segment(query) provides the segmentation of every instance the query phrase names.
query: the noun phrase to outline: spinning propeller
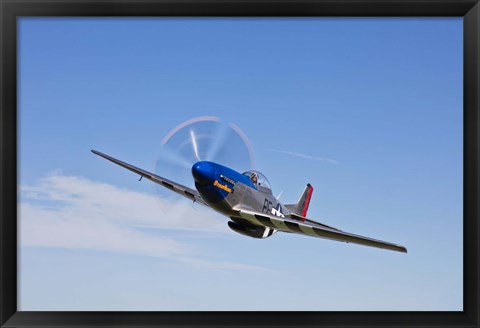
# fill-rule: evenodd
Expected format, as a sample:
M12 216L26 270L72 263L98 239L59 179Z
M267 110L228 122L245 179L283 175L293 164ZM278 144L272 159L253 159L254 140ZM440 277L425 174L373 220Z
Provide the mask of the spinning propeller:
M249 140L240 128L233 124L229 124L222 121L217 117L208 116L193 118L178 125L167 134L162 141L162 145L159 156L156 162L155 173L161 176L167 176L171 179L189 187L194 188L194 184L191 172L191 168L196 162L203 161L212 161L229 167L240 172L246 171L254 168L254 161L253 150ZM157 185L156 192L162 195L170 195L169 191Z

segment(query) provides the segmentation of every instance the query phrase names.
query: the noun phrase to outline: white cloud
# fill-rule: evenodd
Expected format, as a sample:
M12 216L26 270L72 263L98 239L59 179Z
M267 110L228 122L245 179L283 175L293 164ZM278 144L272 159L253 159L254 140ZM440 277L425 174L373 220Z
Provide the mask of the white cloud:
M87 249L153 256L166 257L183 254L188 251L186 245L179 243L173 239L153 237L137 231L128 226L124 226L111 222L90 217L87 212L76 212L72 209L64 210L50 209L28 204L22 204L20 210L20 220L21 224L20 245L27 246L60 247L74 249Z
M68 176L55 172L39 180L37 184L31 186L25 185L20 187L22 199L22 203L35 204L35 209L49 210L49 216L53 210L57 217L78 219L81 215L81 221L89 219L99 222L114 222L118 224L127 224L131 226L167 229L196 230L218 232L225 232L225 220L218 220L218 214L198 204L194 208L187 202L173 198L165 199L153 195L120 188L106 183L98 182L75 176ZM48 204L54 202L54 208L49 208Z
M21 246L47 247L58 247L70 249L86 249L165 258L197 268L228 270L266 270L259 267L238 263L206 261L199 258L201 251L197 246L178 238L182 231L211 238L213 236L225 238L227 233L231 233L226 224L226 220L211 210L197 205L195 209L187 202L175 199L165 199L149 194L124 189L105 183L93 181L81 177L64 175L59 172L55 172L39 180L37 184L20 186L19 222L20 226L19 242ZM163 237L158 231L165 232Z
M311 160L321 161L325 161L333 163L338 164L338 161L325 157L312 156L305 154L297 152L293 152L289 151L281 150L267 148L266 150L273 152L275 152L285 154L287 155L299 157Z

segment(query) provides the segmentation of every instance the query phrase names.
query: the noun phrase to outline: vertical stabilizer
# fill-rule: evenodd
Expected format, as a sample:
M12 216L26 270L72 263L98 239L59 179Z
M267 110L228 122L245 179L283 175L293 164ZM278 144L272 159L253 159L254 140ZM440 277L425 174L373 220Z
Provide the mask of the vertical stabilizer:
M292 213L306 217L311 197L313 192L313 188L311 184L309 183L308 183L305 189L300 198L296 204L288 204L284 206Z

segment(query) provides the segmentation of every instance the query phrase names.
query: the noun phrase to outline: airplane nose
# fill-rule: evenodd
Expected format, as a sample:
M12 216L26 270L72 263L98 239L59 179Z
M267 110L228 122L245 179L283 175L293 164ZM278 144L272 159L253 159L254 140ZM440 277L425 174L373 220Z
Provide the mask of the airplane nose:
M195 181L196 182L202 185L205 185L211 183L214 174L212 165L208 162L202 161L195 163L192 167L192 174Z

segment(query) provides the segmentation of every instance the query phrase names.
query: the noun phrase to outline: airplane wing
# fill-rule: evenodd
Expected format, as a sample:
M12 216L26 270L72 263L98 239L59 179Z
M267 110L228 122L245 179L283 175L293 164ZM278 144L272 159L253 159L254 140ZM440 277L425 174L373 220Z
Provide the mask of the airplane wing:
M208 206L202 198L197 191L187 187L144 170L119 160L95 150L90 150L95 154L104 158L112 162L129 170L138 174L142 177L144 177L169 189L191 200L202 204Z
M340 230L314 221L297 215L287 215L284 217L280 217L264 213L255 212L250 210L245 210L239 209L238 213L241 217L256 225L266 226L279 231L289 232L330 239L345 242L386 249L407 253L407 249L403 246L362 236L344 232Z

